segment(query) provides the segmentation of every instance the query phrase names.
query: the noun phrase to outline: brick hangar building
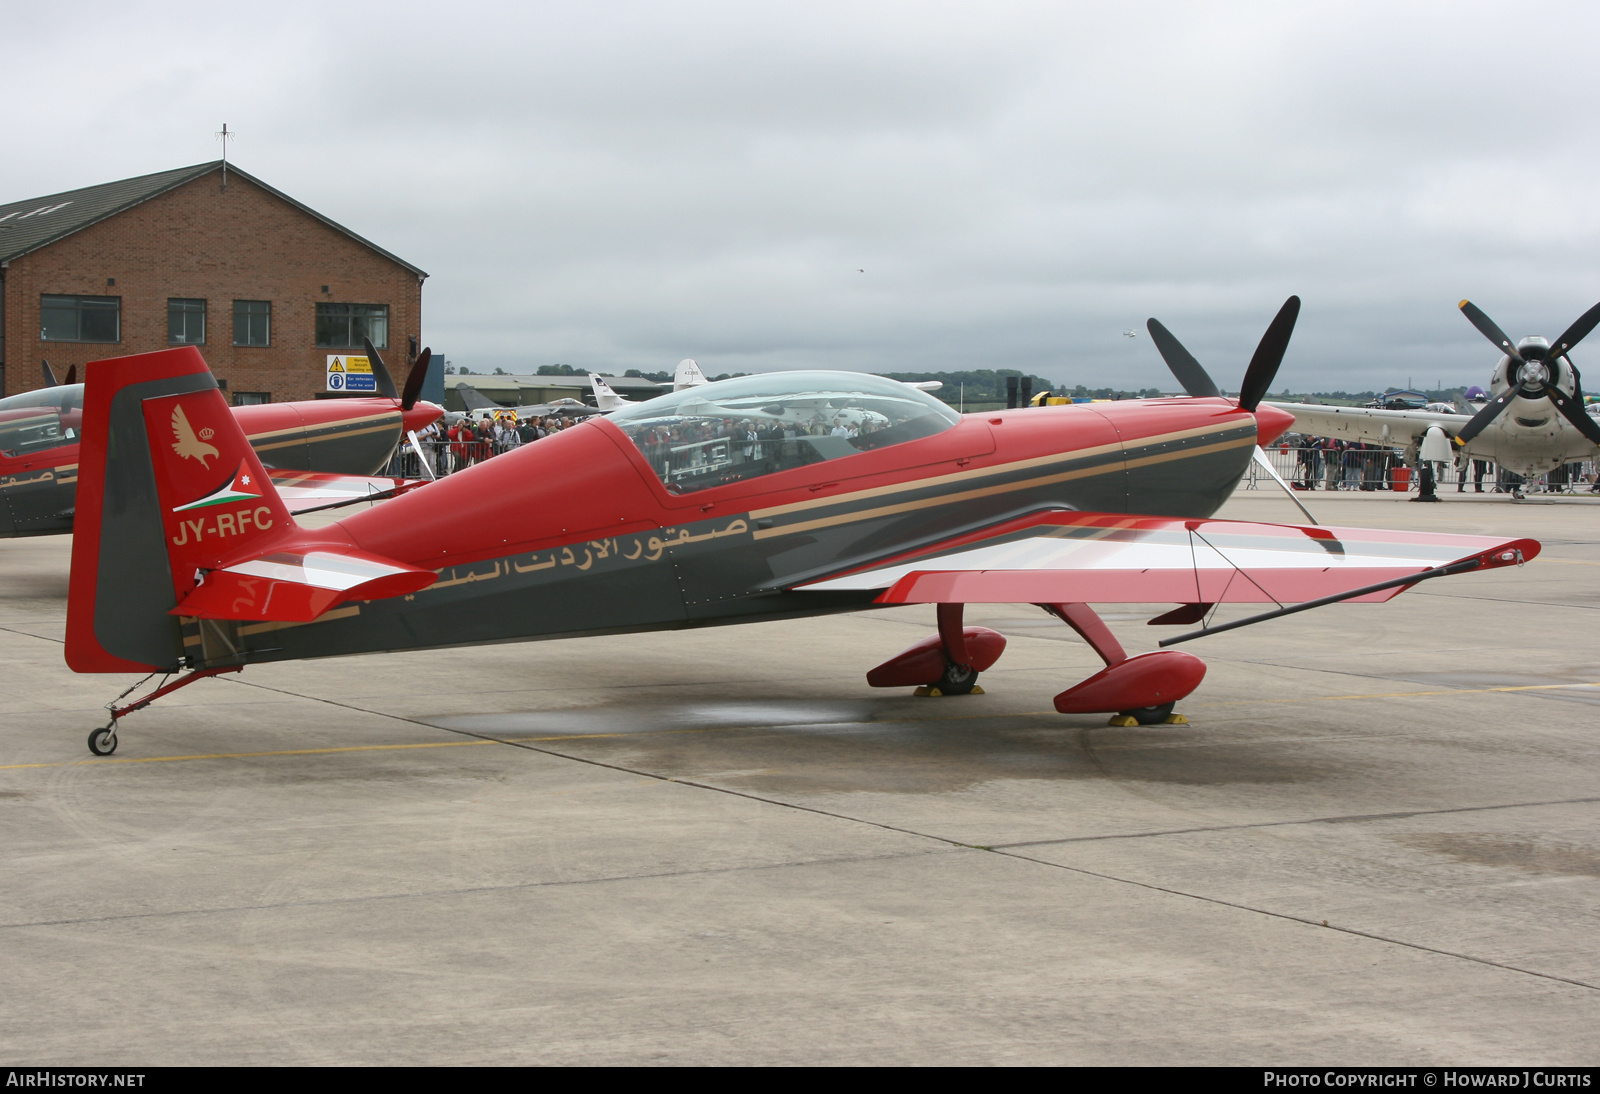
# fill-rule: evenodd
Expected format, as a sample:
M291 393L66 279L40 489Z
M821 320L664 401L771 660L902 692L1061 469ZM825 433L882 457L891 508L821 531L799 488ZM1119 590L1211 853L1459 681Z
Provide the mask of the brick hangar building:
M361 351L364 336L382 351L399 384L418 351L422 283L427 273L237 168L219 161L0 205L0 394L13 395L44 385L40 360L47 360L57 376L88 361L182 345L197 345L235 404L308 399L325 393L327 355Z

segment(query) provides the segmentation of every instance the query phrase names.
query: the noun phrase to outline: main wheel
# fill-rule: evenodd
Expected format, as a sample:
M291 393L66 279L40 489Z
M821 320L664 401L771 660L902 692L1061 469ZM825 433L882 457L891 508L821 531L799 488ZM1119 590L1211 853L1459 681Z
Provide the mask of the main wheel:
M108 756L115 752L117 745L117 738L113 727L101 727L91 731L88 737L88 748L95 756Z
M1170 702L1161 705L1134 709L1119 712L1121 716L1132 717L1141 725L1152 725L1164 723L1173 710L1176 703Z
M970 694L977 684L979 673L969 665L953 663L947 660L944 672L936 686L943 695L949 696Z

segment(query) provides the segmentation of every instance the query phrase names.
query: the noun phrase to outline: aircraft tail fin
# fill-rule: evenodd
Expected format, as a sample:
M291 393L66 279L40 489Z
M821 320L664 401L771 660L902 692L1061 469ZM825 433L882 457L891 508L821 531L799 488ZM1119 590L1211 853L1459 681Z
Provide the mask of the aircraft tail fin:
M590 375L596 400L596 408L602 411L610 411L618 409L626 405L626 400L619 396L600 375Z
M498 404L489 399L476 389L466 382L457 382L456 389L462 400L463 405L467 411L476 411L485 410L494 411L502 409Z
M361 552L332 529L311 533L297 525L239 425L197 348L184 347L92 363L88 366L69 595L66 658L80 672L171 671L188 662L178 617L308 620L359 590L374 598L430 585L436 575Z
M674 378L673 390L677 391L707 383L707 379L694 359L684 359L678 363Z

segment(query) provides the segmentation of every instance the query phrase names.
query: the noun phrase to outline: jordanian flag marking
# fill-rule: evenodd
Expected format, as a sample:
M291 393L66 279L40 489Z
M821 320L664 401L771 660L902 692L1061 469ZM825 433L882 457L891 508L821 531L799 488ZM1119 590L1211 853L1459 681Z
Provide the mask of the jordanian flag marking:
M211 494L190 503L176 507L171 511L175 513L242 500L259 500L262 496L262 492L254 483L254 476L243 468L242 463L232 478L223 486Z

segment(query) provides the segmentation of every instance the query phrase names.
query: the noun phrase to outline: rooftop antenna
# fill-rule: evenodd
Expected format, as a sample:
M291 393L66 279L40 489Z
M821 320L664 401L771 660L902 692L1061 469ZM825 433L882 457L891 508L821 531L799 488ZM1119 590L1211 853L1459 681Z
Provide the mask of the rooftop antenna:
M226 123L224 123L222 129L213 135L222 142L222 164L221 187L225 192L226 186L227 148L227 141L236 137L236 133L230 132Z

